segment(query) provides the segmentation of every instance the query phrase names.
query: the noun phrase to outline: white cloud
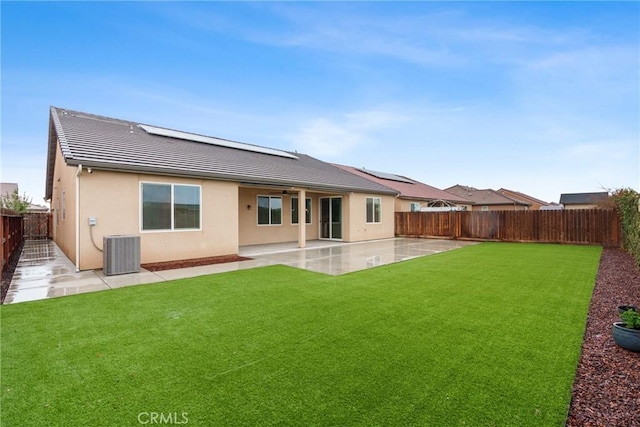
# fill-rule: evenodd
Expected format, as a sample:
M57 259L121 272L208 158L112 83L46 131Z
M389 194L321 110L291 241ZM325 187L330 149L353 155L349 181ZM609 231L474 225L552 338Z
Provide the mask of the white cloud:
M294 134L291 138L293 146L301 147L298 151L317 157L336 158L342 155L346 152L354 149L366 139L366 135L360 131L348 127L343 124L339 124L327 119L320 118L312 120L302 125L298 132Z
M366 143L376 143L375 135L379 132L391 129L409 120L409 117L401 113L383 110L368 110L348 113L337 118L329 119L324 117L305 120L298 126L298 130L288 137L291 145L301 152L314 156L331 160L335 160L344 155L361 147Z

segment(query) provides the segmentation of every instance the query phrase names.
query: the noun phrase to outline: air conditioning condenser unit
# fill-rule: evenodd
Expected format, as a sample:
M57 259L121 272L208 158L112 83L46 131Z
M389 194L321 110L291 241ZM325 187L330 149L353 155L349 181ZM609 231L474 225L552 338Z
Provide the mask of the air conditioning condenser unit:
M108 276L122 274L140 272L140 237L136 235L114 235L112 236L104 236L103 241L103 268L104 274Z

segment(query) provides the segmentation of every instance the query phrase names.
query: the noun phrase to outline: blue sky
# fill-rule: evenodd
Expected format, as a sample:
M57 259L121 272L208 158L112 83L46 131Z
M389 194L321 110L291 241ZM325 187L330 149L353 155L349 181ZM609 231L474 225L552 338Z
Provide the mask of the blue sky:
M308 2L134 2L1 2L2 182L15 182L38 204L44 195L49 105L56 106L309 154L327 161L404 175L441 188L461 184L482 188L508 188L556 203L561 193L600 191L604 188L640 187L640 4L636 2L347 2L318 3Z

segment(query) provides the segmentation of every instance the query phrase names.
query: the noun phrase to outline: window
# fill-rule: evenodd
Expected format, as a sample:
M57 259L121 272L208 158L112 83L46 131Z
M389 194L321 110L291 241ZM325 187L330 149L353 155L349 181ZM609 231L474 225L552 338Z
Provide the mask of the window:
M62 220L65 220L66 218L66 193L64 190L62 193L62 210L61 208L62 214Z
M411 202L410 207L410 211L413 212L419 212L421 207L421 204L417 202Z
M366 200L366 223L381 223L381 199L377 197L367 197Z
M299 199L296 197L291 197L291 224L298 224L299 220L298 211L299 203ZM306 197L305 202L305 224L312 224L311 214L312 210L311 199Z
M258 225L282 225L282 197L258 196L258 209L257 213L258 217Z
M489 211L489 207L487 206L482 206L481 209L481 211Z
M201 187L192 185L141 183L142 211L142 231L161 230L179 230L200 229L201 199Z

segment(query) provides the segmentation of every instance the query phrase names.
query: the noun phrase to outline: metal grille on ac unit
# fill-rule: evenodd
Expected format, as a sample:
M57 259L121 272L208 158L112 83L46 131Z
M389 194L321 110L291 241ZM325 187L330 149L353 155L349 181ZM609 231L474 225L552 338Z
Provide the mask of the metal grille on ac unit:
M115 236L105 236L103 239L103 267L105 275L113 275L137 272L140 272L140 237L135 235L119 235Z

